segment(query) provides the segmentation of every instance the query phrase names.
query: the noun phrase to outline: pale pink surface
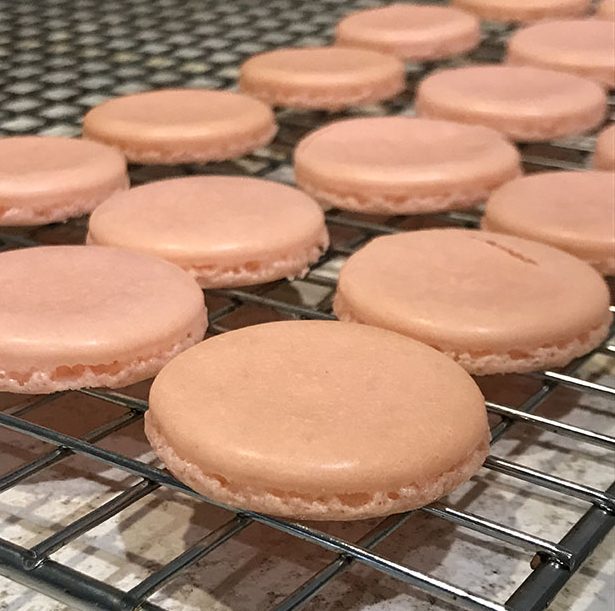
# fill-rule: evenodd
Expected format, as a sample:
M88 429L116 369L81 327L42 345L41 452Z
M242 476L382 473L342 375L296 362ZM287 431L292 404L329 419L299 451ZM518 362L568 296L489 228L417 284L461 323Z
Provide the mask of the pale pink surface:
M597 345L606 335L610 321L608 288L598 273L583 261L552 247L513 236L480 231L453 229L434 229L378 238L349 258L341 270L334 307L338 317L394 330L434 346L458 360L471 372L480 374L529 370L562 365Z
M201 176L160 181L135 188L111 198L90 219L88 239L90 243L121 247L148 253L171 261L191 272L204 287L234 286L269 281L281 278L302 275L329 245L322 208L302 191L275 182L252 178L225 176Z
M303 108L339 109L358 104L380 101L395 96L405 88L405 69L403 63L395 57L367 49L332 47L311 47L307 48L283 48L253 56L241 66L239 84L241 90L275 106L285 106Z
M615 125L610 125L599 134L596 142L595 153L593 159L593 166L597 169L608 170L615 171Z
M487 20L507 22L527 22L550 18L581 16L588 13L592 0L453 0L454 5L473 12L482 18Z
M612 23L594 19L578 19L576 20L562 20L539 23L518 31L509 39L507 59L510 63L533 65L569 72L592 79L610 88L615 87L615 30Z
M292 516L320 519L354 519L399 511L430 502L471 476L479 467L487 451L488 430L483 398L473 380L455 363L426 346L381 329L335 322L311 321L288 321L248 327L206 340L173 360L157 377L151 389L146 431L156 450L176 474L198 490L218 500L251 509Z
M485 198L492 189L521 173L518 151L498 133L491 129L448 122L404 117L355 118L336 122L312 132L299 143L295 151L294 162L297 183L324 203L344 208L369 212L428 212L440 209L468 207Z
M466 52L478 46L480 39L480 27L478 19L472 15L451 7L393 4L388 6L359 11L348 16L341 20L336 29L336 42L340 44L351 45L394 54L402 58L418 61L440 59Z
M615 20L615 0L602 0L599 4L595 15L601 19L610 20Z
M83 130L86 137L118 146L132 163L182 163L215 161L229 159L243 155L271 141L277 130L272 110L257 99L227 91L215 91L192 89L173 89L146 92L112 99L90 110L84 117Z
M493 65L478 65L443 70L426 77L418 86L416 100L417 112L423 116L479 124L497 129L514 140L525 141L544 140L576 134L595 128L603 122L607 108L606 94L601 86L590 80L572 74L562 73L554 70L529 66Z
M128 180L125 157L117 150L104 145L79 139L41 136L19 136L0 138L0 225L24 225L41 224L63 220L89 212L113 193L128 188Z
M615 274L615 174L611 172L583 171L537 173L511 181L493 193L487 203L483 223L483 228L493 231L511 234L543 242L567 251L591 264L604 274Z
M15 382L22 383L21 392L41 392L108 383L115 375L124 385L153 375L164 363L163 355L171 356L202 339L206 325L206 315L202 292L194 280L176 266L148 256L110 248L77 246L50 246L10 251L0 254L0 328L4 330L0 338L0 389L16 391ZM132 368L138 377L130 379L120 375L123 368Z

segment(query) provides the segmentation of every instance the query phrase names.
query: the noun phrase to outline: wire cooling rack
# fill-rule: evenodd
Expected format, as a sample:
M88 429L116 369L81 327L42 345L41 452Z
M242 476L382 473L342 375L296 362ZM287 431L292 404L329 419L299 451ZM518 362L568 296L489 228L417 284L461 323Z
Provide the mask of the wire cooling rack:
M615 348L610 339L594 353L559 371L504 377L486 389L494 445L481 473L468 485L469 494L484 499L498 477L510 482L516 497L542 497L556 515L567 502L580 509L558 538L540 535L548 525L535 518L529 527L498 515L494 519L467 509L462 502L442 501L418 511L373 521L358 539L333 533L324 525L303 524L225 508L227 520L151 568L131 587L123 587L74 566L58 553L165 490L210 504L153 463L110 448L104 443L141 420L148 403L138 393L97 390L13 400L0 414L0 438L9 433L44 442L44 449L8 470L0 463L0 494L14 491L74 457L81 457L86 465L106 465L134 477L115 494L75 518L58 519L59 526L30 545L17 544L1 533L18 518L17 513L0 526L0 575L77 608L110 610L184 608L171 596L160 603L155 595L188 571L208 572L211 554L221 554L250 527L261 525L266 536L282 536L295 544L327 551L327 561L298 583L274 593L267 605L254 602L242 607L288 610L311 605L324 609L327 588L360 565L409 587L408 592L466 609L528 611L544 609L615 524L615 484L597 487L583 477L526 464L540 435L551 434L558 465L587 448L596 468L612 458L615 440L596 419L581 427L570 422L559 408L563 391L577 408L595 399L615 407L615 385L587 373L596 359L612 371ZM247 56L279 45L305 45L329 43L332 26L344 13L380 2L328 0L221 1L147 0L47 0L32 4L0 0L0 134L7 135L30 133L77 135L81 116L90 107L112 96L155 88L181 86L219 88L234 87L238 64ZM333 211L326 214L334 245L303 281L271 283L254 289L208 291L210 334L253 322L284 318L330 319L337 270L344 258L375 236L427 226L454 225L476 227L480 210L420 217L369 217ZM523 577L504 598L476 591L451 579L380 552L391 537L400 536L420 518L428 526L447 522L456 537L472 536L479 547L502 546L504 554L521 556L526 568ZM238 161L204 166L130 168L133 184L170 176L200 173L248 174L291 183L290 152L301 135L333 118L325 113L279 111L280 132L274 144ZM594 136L521 147L526 171L584 168L594 144ZM76 401L94 400L117 409L112 417L82 435L67 434L61 427L41 424L37 414L52 413L68 394ZM82 218L68 223L28 229L0 231L0 249L82 241L87 221ZM413 84L435 66L409 67L409 90L391 103L359 109L346 114L412 114ZM500 60L508 30L489 25L479 50L455 63ZM514 432L525 426L532 440L512 460L499 450ZM512 399L500 400L512 385L524 389ZM486 563L478 569L479 578L498 571ZM412 552L414 540L402 537L402 547ZM37 499L37 485L29 491Z

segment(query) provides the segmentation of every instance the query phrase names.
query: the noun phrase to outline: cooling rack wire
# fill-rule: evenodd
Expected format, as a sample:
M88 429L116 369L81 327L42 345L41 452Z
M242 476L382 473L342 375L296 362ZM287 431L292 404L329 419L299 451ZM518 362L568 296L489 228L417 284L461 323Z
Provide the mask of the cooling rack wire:
M5 397L0 416L0 574L29 588L18 600L25 610L35 591L77 608L114 611L198 608L222 608L223 603L235 608L351 608L353 600L373 602L402 594L406 607L530 611L544 609L615 524L612 409L615 405L614 346L612 337L593 353L562 370L482 381L492 424L492 452L476 479L448 499L418 511L353 525L297 523L249 512L236 513L202 498L165 472L142 445L136 454L127 443L147 408L144 384L123 391L91 390L40 397ZM327 44L335 21L351 10L382 4L376 1L300 0L247 1L120 0L45 0L35 4L0 0L0 135L34 133L77 136L81 116L91 106L113 96L159 87L234 87L238 63L251 54L282 45ZM430 226L477 226L481 210L419 217L371 217L334 211L326 214L333 246L303 281L278 282L252 289L208 291L210 333L220 333L246 324L288 318L330 319L337 270L346 257L375 236ZM205 173L248 174L291 183L290 152L301 135L333 118L325 113L280 111L280 132L273 145L235 162L199 166L130 168L133 185L169 176ZM90 558L105 553L95 543L123 521L144 521L139 544L172 529L187 507L215 515L191 537L180 537L154 561L129 549L114 557L113 578ZM596 138L592 136L521 147L526 171L585 168ZM0 249L83 241L87 220L80 219L64 224L0 232ZM223 560L226 552L243 544L261 549L260 562L244 581L268 579L272 590L262 599L221 594L221 603L215 603L217 592L242 590L242 573ZM409 90L390 103L359 109L346 114L412 114L412 92L417 80L436 66L409 67ZM481 46L469 56L447 64L500 61L508 29L487 24ZM108 487L87 500L67 498L62 485L66 467L86 490L104 479ZM425 560L441 536L453 568L442 572ZM296 562L297 549L313 562ZM36 515L54 515L36 526ZM19 530L24 519L33 533ZM519 510L511 520L510 506Z

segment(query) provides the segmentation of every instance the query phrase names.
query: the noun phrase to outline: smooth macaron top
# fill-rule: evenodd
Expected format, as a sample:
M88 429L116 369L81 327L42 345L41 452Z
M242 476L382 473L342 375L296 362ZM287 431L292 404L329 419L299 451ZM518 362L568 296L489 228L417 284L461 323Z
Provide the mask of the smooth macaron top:
M449 185L462 184L473 178L480 180L482 176L499 168L511 178L520 172L520 164L518 151L497 132L488 128L420 118L398 117L374 117L338 121L313 132L300 141L295 151L294 162L298 181L317 184L323 180L336 186L340 192L360 184L364 192L387 193L404 192L411 185L419 195L422 188L427 192L444 180Z
M274 129L274 120L272 110L260 101L247 96L227 91L188 89L169 89L139 93L112 99L92 109L85 115L83 124L84 134L89 138L130 146L146 146L153 141L157 143L186 145L192 141L206 140L209 144L223 146L235 138L243 138L251 134L260 134Z
M0 363L3 370L46 369L61 366L125 363L136 359L150 357L168 349L176 342L182 341L197 328L204 329L205 310L202 291L190 276L174 265L148 256L116 249L90 246L46 246L4 252L0 254Z
M422 114L436 118L445 118L482 123L506 131L506 125L501 121L526 119L536 121L565 121L580 114L585 115L593 112L596 125L600 122L606 111L606 94L599 85L585 78L549 69L530 66L492 65L478 65L441 70L427 77L419 85L417 93L417 109Z
M65 203L66 198L89 198L102 191L127 187L126 160L118 150L102 144L74 138L43 136L17 136L0 138L0 208L18 206L23 208Z
M308 108L339 109L353 105L390 98L403 90L405 86L405 69L403 63L396 57L372 50L332 46L328 47L283 48L255 55L241 65L239 83L241 90L260 98L274 105Z
M456 229L434 229L377 238L349 258L340 273L335 312L349 312L354 320L396 330L447 352L480 354L484 352L503 354L566 343L606 324L610 317L608 288L599 274L586 263L564 252L546 245L513 236L488 232Z
M480 43L480 25L478 19L472 15L451 7L411 5L396 3L387 6L364 10L353 13L341 20L336 29L336 42L343 44L360 46L394 54L405 59L417 60L443 58L472 49Z
M615 124L613 124L601 131L596 141L595 152L593 159L593 166L598 169L615 171Z
M496 21L532 21L549 18L582 16L589 10L591 0L453 0L453 4L460 7L474 12L483 18Z
M301 191L275 182L252 178L231 176L200 176L159 181L140 186L110 198L90 218L88 240L94 243L130 248L163 257L179 264L225 266L242 265L250 261L267 261L295 254L298 249L308 249L323 242L326 232L322 210L315 201Z
M567 172L548 172L522 177L505 184L493 193L487 203L482 225L489 230L512 234L544 242L563 249L593 264L598 264L611 259L615 266L615 174L611 172L588 171L584 172L571 171Z
M615 20L615 0L601 0L597 8L596 15L598 18L608 20Z
M316 500L323 496L367 495L377 491L394 492L403 486L431 484L439 476L457 467L487 441L488 431L483 398L475 383L457 364L431 348L385 330L338 322L310 321L286 321L248 327L208 339L171 361L156 378L151 390L148 416L179 458L229 486L257 488L278 495L308 495Z
M267 52L254 56L244 63L241 68L240 84L249 85L253 79L259 84L286 85L291 86L295 84L321 87L359 84L370 77L377 79L388 73L396 76L404 67L397 59L378 52L362 49L335 47L307 47L305 48L285 48Z
M514 63L542 66L574 73L591 78L608 86L615 87L615 32L612 24L602 20L592 19L569 19L544 22L532 25L513 34L508 43L508 60Z
M533 116L549 110L556 116L559 112L575 111L578 105L590 102L600 104L604 99L604 92L591 81L552 70L525 66L487 65L476 65L442 70L429 76L420 83L418 94L418 104L427 103L433 98L439 104L462 108L467 104L474 104L479 112L487 113L493 111L498 114L504 112Z

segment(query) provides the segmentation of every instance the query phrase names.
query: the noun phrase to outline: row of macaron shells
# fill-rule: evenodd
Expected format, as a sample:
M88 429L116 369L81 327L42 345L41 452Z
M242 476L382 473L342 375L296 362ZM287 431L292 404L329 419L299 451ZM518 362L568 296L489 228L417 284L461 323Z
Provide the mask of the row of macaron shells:
M371 100L389 97L404 87L403 64L391 55L413 60L438 59L469 50L480 42L478 20L468 13L449 7L395 5L360 12L343 19L337 29L337 42L378 48L392 55L336 47L280 50L255 56L241 67L240 88L270 102L293 107L344 108ZM233 96L229 93L166 92L119 98L89 112L84 121L84 135L101 142L107 141L123 150L130 162L141 163L197 163L238 157L270 141L276 132L275 121L270 109L245 97ZM593 128L604 118L606 96L584 82L541 71L507 69L503 66L482 66L463 69L445 70L424 80L419 88L416 105L420 113L428 117L462 121L490 126L517 140L544 140ZM522 30L512 37L511 48L515 40L536 30L537 39L554 38L540 28L555 26L564 28L536 61L590 76L602 71L610 82L615 74L613 40L610 24L594 19L546 22ZM524 9L534 11L533 18L586 11L589 3L575 0L574 7L559 3L514 3L507 12L500 6L501 16L508 19L524 18ZM17 206L5 205L0 212L2 224L26 224L40 202L31 204L16 197ZM607 135L598 144L596 165L608 169L613 157ZM88 211L82 206L77 210L57 210L47 216L43 213L37 222L59 220ZM481 7L497 6L501 3L471 1L468 7L481 14ZM578 41L593 43L585 54L573 46ZM29 157L17 147L14 155ZM522 62L532 64L532 57L524 56ZM95 197L88 202L90 209L97 202Z
M376 327L305 322L251 327L201 344L171 363L156 380L150 396L150 409L146 415L146 433L156 451L171 471L208 497L236 506L297 518L320 519L355 519L397 512L419 507L447 493L477 471L487 451L488 431L480 394L444 362L436 362L436 353L423 352L421 344L400 343L395 337L378 334ZM454 325L477 309L477 299L451 316L450 305L458 300L459 283L447 284L447 274L475 284L487 278L468 277L468 270L491 264L484 247L502 252L510 268L492 267L483 299L493 299L501 291L495 311L502 307L509 331L529 313L522 303L522 317L512 320L505 301L511 294L509 283L517 274L531 281L513 288L533 292L530 309L546 312L536 282L567 276L570 285L592 301L602 292L600 309L604 309L604 287L586 265L577 260L583 281L578 285L572 257L557 263L558 251L482 233L474 246L474 262L467 257L472 237L466 232L418 232L376 240L348 261L336 300L338 315L341 301L363 290L363 313L378 312L387 304L384 320L408 323L407 311L418 303L394 303L400 284L417 284L416 295L442 284L446 290L416 313L429 324L429 306L446 309ZM234 379L241 374L246 391L233 396L229 415L227 394L219 394L218 374L222 371ZM298 395L278 381L281 366L289 376L300 375L304 382ZM572 296L551 285L570 309L573 320L579 313ZM264 386L273 393L271 401L253 401ZM260 356L264 342L277 356L264 362ZM482 310L476 332L488 325ZM546 319L530 312L535 327ZM394 274L401 269L419 271L408 276ZM547 268L547 274L533 275L532 268ZM584 4L582 0L567 0L560 5ZM208 423L206 436L200 434L202 420ZM450 265L459 258L465 259L460 269ZM468 0L473 5L489 4L489 0ZM378 375L374 376L374 354L378 361ZM519 6L532 10L530 3L515 2ZM522 331L513 343L525 339ZM197 365L202 376L193 375ZM204 409L202 396L209 399ZM411 244L414 238L425 242Z
M45 185L17 180L1 211L5 224L20 225L57 221L93 211L87 243L137 250L166 259L188 270L203 288L241 286L304 275L329 244L321 208L307 195L280 184L246 178L198 177L153 183L126 191L125 161L117 150L94 142L31 137L2 140L9 171L16 175L27 167L44 167L46 160L67 162L59 173L44 172ZM309 135L297 147L295 162L298 185L322 204L371 213L404 214L470 207L487 198L491 192L520 174L520 160L514 146L490 128L438 120L387 117L338 121ZM269 142L275 135L275 120L269 107L245 95L208 91L159 91L113 100L87 113L84 128L87 137L119 147L129 160L144 163L202 162L237 157ZM339 76L344 65L353 77L367 56L398 61L377 52L332 47L327 49L303 49L269 52L245 62L240 81L258 82L258 61L265 86L286 73L286 86L278 89L280 95L288 95L287 104L317 104L312 88L326 86L343 100L347 80ZM566 243L560 227L549 232L549 210L543 211L538 233L531 234L533 208L507 221L521 190L525 201L557 207L557 192L550 200L543 195L562 182L563 174L515 180L493 198L498 203L487 207L486 227L540 240L572 251L605 273L613 273L612 247L609 236L587 236L583 245L576 235ZM600 219L610 207L611 175L594 172L565 177L565 191L582 206L599 208L593 227L609 227ZM379 11L392 14L397 22L405 14L427 9L426 18L468 17L455 9L395 5ZM601 167L612 167L612 127L600 138L595 163ZM330 69L337 78L309 78L311 73ZM368 64L370 79L378 78L381 71ZM21 383L11 385L13 390L35 389ZM291 72L301 75L308 76L293 83ZM592 125L602 119L602 111L592 117ZM372 10L345 19L350 23ZM598 88L596 99L603 100L604 93ZM504 209L504 213L489 214L491 209ZM525 229L518 219L530 219ZM507 67L484 67L496 71ZM442 55L442 40L436 46Z
M321 208L310 195L282 184L248 178L209 176L164 181L126 190L125 159L116 149L90 141L22 138L4 140L11 193L3 212L18 225L48 222L92 211L88 243L123 247L41 247L0 254L0 327L13 330L1 341L0 388L17 392L43 392L88 386L123 386L152 376L171 360L154 384L145 421L148 439L169 468L192 487L223 503L303 519L355 519L401 511L431 502L474 475L487 453L489 434L482 395L468 376L451 360L422 344L401 340L404 333L432 344L474 373L522 371L564 363L602 341L609 327L608 290L600 277L586 262L539 243L486 231L432 230L379 238L351 258L342 271L334 308L339 318L369 325L309 322L275 323L224 335L187 350L204 336L206 316L202 292L183 266L206 287L254 283L303 274L329 244ZM471 206L490 195L506 199L506 189L541 199L552 181L570 180L564 192L605 192L604 181L611 173L585 172L583 185L572 175L517 178L521 166L516 148L491 128L428 119L382 118L337 122L310 135L298 146L295 159L298 183L322 203L372 212L407 213ZM228 93L178 91L146 94L112 102L92 111L85 125L87 136L121 147L129 160L153 163L199 162L235 157L270 141L276 128L270 109L253 99ZM281 365L307 381L291 401L278 377ZM210 120L159 139L161 128L205 112ZM387 453L372 441L381 423L386 423ZM372 406L387 388L386 418ZM43 177L27 175L28 168L41 167L53 159ZM375 354L381 354L377 384L370 378ZM318 464L304 440L318 437ZM242 392L229 397L229 382L242 378ZM375 166L371 183L354 182ZM264 403L258 397L265 386L274 398ZM608 156L597 154L596 163L609 164ZM293 428L270 426L290 419ZM336 409L314 409L330 400ZM328 374L336 384L324 388ZM250 452L250 466L241 458Z

